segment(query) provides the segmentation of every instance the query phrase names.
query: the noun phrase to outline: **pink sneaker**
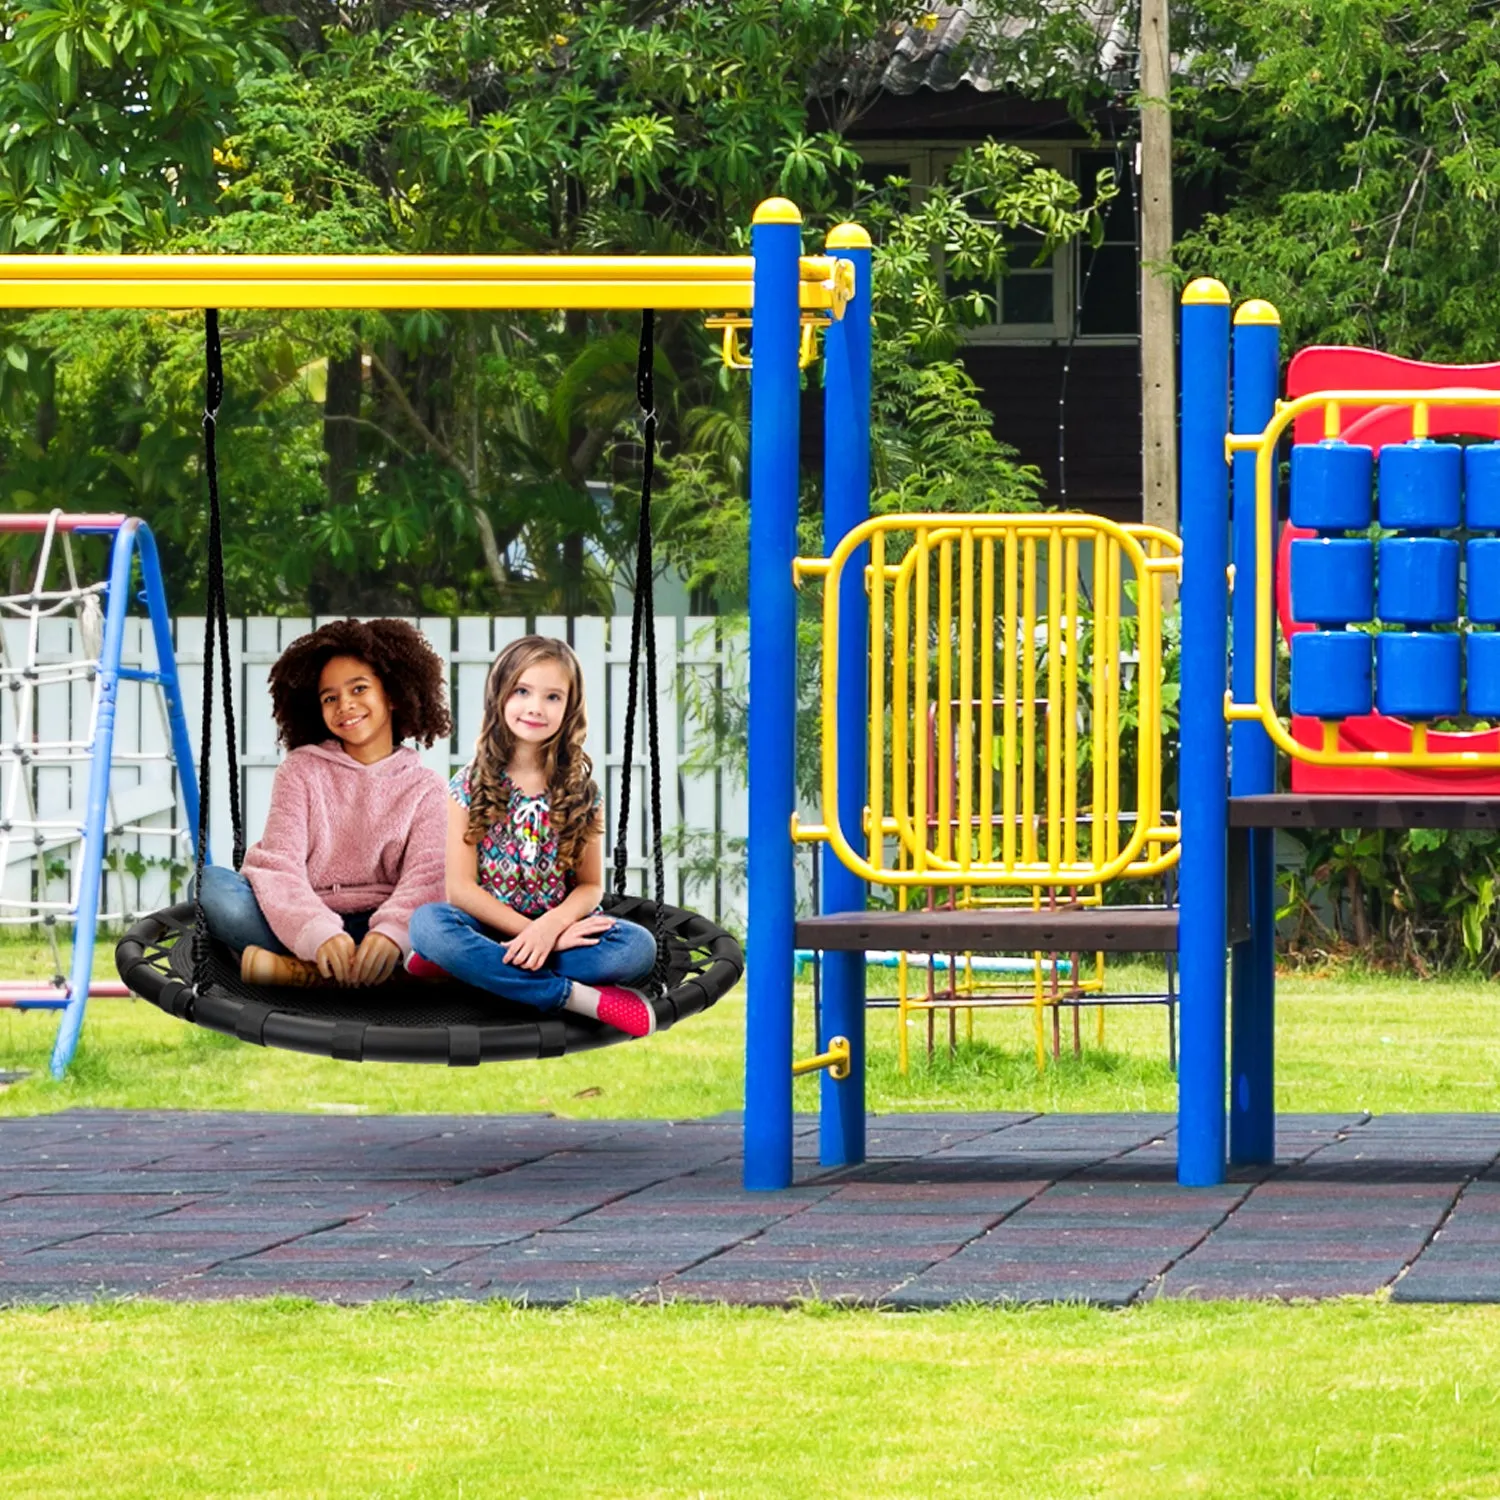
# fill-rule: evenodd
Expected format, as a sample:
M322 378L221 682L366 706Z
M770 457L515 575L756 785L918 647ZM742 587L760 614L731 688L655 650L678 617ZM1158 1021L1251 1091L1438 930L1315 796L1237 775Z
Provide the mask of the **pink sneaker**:
M636 1038L650 1036L657 1028L657 1017L653 1006L637 992L619 986L599 985L598 1019Z
M409 975L420 980L431 982L451 981L452 976L444 969L412 950L406 960L405 967Z

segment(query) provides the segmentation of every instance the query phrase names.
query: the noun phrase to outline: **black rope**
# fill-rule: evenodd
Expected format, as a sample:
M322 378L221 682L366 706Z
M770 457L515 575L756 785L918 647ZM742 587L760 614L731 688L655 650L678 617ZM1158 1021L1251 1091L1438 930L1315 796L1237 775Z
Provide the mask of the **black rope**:
M199 989L208 981L209 939L201 895L210 821L212 729L215 692L215 644L223 683L234 868L238 869L244 857L244 835L240 793L222 541L222 520L216 460L216 423L225 387L217 310L207 309L205 313L205 403L203 426L209 512L202 706L199 760L199 819L194 878L195 923L193 936L194 988Z
M656 669L651 501L658 420L654 398L654 311L646 308L642 315L636 382L637 398L641 413L643 453L634 596L622 764L621 800L614 860L616 894L625 895L637 689L641 651L645 646L646 707L650 814L655 891L657 960L650 979L658 986L665 982L667 963L664 910L666 891L662 837L660 761Z

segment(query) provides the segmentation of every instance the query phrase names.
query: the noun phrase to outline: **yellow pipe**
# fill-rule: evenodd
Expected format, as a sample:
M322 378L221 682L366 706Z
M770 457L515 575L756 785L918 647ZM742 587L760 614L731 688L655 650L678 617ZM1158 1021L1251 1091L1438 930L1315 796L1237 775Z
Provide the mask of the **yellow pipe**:
M842 1081L850 1077L852 1052L848 1037L836 1036L830 1039L827 1050L808 1058L794 1061L792 1065L792 1076L799 1076L826 1069L835 1081Z
M935 645L937 653L937 692L933 774L936 778L936 854L940 860L951 861L953 854L953 807L952 656L953 620L952 541L945 537L938 546L939 590L938 623Z
M1017 570L1017 534L1009 529L1004 536L1004 624L1002 636L1004 654L1003 671L1003 701L1002 864L1007 869L1015 864L1017 851L1016 828L1017 804L1016 772L1017 768L1017 655L1019 647L1018 633Z
M961 873L969 871L973 849L974 709L973 700L974 634L975 627L973 589L974 557L974 538L972 530L962 532L959 551L959 690L958 802L957 837L959 842L957 861Z
M1023 532L1022 550L1021 689L1022 726L1021 765L1021 837L1022 859L1034 865L1037 859L1036 794L1035 775L1036 654L1035 645L1036 605L1036 538Z
M1079 578L1079 539L1070 536L1065 541L1064 590L1064 615L1066 626L1060 643L1064 651L1063 755L1064 834L1063 861L1071 864L1077 861L1078 815L1077 724L1078 720Z
M917 558L913 629L916 644L913 679L913 710L911 732L913 737L914 775L912 816L914 829L921 831L913 841L916 875L924 872L928 862L929 743L928 724L930 553L928 527L918 526L914 554Z
M994 769L991 763L995 741L994 702L994 632L995 610L994 569L994 540L985 536L982 540L981 562L980 617L977 627L983 632L981 639L990 645L980 653L980 694L982 702L982 721L981 754L977 757L981 779L979 815L980 859L983 864L992 864L994 855ZM1004 650L1003 635L998 644Z
M752 307L753 257L557 256L166 256L0 256L0 308L323 308L628 309L651 307L711 311ZM853 290L853 262L812 255L801 259L799 306L840 316Z
M885 701L885 532L877 532L870 538L871 578L870 593L870 712L868 758L869 800L869 853L871 866L878 869L884 866L884 798L885 794L884 735Z
M1047 540L1047 667L1048 710L1045 734L1047 777L1047 860L1049 869L1056 871L1061 863L1061 766L1059 762L1059 736L1063 697L1063 654L1065 650L1062 638L1062 562L1060 538L1055 534Z

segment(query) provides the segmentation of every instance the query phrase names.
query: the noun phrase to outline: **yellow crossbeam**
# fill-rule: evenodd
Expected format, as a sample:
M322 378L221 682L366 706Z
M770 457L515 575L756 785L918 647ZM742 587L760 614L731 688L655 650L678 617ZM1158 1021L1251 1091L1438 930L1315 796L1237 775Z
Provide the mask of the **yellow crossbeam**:
M754 262L751 257L423 256L0 256L0 308L434 308L572 310L657 308L682 310L727 311L751 309ZM852 263L810 255L801 260L800 307L840 315L852 292Z

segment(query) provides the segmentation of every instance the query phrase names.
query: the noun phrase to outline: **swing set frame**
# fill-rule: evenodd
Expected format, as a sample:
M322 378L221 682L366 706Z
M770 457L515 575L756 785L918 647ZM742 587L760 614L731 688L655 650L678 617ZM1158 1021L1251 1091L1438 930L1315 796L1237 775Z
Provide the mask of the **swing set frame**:
M869 515L871 240L862 226L841 223L827 234L825 255L803 255L801 210L784 198L770 198L754 211L748 256L661 257L381 256L0 256L0 307L15 309L264 309L677 310L752 321L751 388L749 899L744 1181L752 1189L779 1189L792 1183L794 851L788 819L796 805L795 762L797 607L793 571L798 513L801 376L807 353L804 323L822 326L825 542L828 550ZM863 954L838 952L825 957L816 1067L822 1072L820 1155L825 1165L857 1164L865 1155ZM841 820L857 827L864 795L865 633L856 623L841 636L841 680L848 685L837 704ZM826 849L822 854L825 910L863 909L864 882ZM863 619L862 567L846 568L842 584L849 623Z

